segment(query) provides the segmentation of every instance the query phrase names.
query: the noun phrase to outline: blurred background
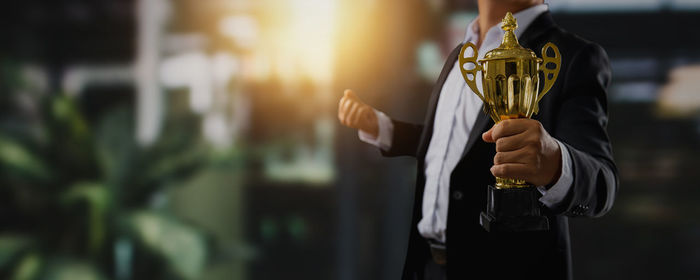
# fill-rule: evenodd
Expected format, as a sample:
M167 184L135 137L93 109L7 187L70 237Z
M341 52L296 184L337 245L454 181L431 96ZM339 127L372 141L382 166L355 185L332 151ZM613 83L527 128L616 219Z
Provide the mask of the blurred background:
M416 122L423 120L429 93L447 55L463 38L467 24L477 16L474 0L25 0L3 5L0 16L0 279L399 279L406 247L416 163L410 158L382 159L376 149L358 141L356 131L340 126L336 119L337 102L345 88L353 88L364 100L397 119ZM610 131L622 184L614 209L602 219L571 219L574 272L576 279L700 279L700 172L700 33L700 2L692 0L551 0L549 4L558 25L602 45L610 56L614 78L609 94Z

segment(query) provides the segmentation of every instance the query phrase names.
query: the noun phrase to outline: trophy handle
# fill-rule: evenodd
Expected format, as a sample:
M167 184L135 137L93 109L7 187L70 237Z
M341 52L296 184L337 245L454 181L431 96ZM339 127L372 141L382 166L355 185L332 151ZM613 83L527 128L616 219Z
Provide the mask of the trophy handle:
M537 99L537 104L541 100L546 93L552 88L558 76L561 64L561 56L559 51L557 47L553 43L549 42L542 47L542 61L540 67L540 71L542 71L544 75L544 87L542 91L539 95ZM554 53L554 57L547 56L547 50L552 49ZM555 68L548 68L548 64L553 64Z
M479 90L475 82L476 78L476 73L482 70L482 67L477 63L478 51L475 45L471 42L467 42L462 46L459 56L459 68L466 83L479 98L484 102L486 101L483 95ZM469 57L465 57L465 53L468 48L473 48L473 55ZM466 69L465 67L469 63L474 65L474 69ZM472 78L469 78L468 74L471 74Z

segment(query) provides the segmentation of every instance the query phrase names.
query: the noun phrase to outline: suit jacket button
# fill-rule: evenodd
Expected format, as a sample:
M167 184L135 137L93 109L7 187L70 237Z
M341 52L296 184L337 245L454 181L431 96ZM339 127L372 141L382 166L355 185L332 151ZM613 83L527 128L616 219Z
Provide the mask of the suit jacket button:
M456 200L461 200L463 197L463 193L460 191L454 191L452 195L453 199Z

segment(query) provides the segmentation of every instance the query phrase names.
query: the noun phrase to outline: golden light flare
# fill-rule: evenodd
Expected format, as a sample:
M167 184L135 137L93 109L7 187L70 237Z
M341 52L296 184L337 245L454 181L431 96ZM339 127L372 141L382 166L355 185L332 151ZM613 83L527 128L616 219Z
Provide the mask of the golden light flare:
M333 55L336 27L337 0L301 0L275 1L269 0L261 3L262 10L266 14L262 21L263 29L258 50L263 52L271 58L271 71L283 81L290 82L303 78L307 78L318 84L329 84L333 76Z

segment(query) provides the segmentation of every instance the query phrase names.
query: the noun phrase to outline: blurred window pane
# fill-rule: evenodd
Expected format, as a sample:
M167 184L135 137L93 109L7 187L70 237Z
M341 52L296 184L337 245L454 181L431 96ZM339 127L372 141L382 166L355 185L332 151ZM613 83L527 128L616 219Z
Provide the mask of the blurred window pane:
M598 12L605 11L628 12L658 10L662 8L667 1L661 0L584 0L586 1L578 0L551 0L553 1L547 1L552 11L579 12Z

